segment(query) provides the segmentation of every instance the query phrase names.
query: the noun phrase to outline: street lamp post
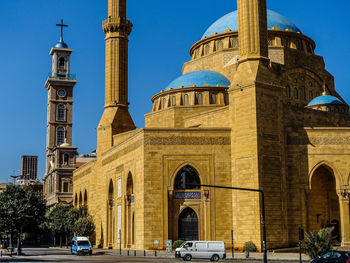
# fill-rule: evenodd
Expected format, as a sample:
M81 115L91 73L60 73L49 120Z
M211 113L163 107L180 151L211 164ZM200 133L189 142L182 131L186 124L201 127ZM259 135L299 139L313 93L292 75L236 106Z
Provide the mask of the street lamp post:
M211 185L204 185L200 184L202 185L195 185L201 187L217 188L224 189L237 190L244 191L257 192L261 194L262 216L261 214L261 218L262 229L263 241L263 257L264 263L267 263L267 259L266 240L266 233L265 214L265 207L264 194L263 190L257 189L244 188L234 187L219 186Z

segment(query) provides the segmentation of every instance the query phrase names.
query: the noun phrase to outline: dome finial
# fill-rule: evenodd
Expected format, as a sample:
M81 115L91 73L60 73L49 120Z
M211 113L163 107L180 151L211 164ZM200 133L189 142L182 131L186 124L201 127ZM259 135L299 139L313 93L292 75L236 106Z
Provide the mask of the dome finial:
M64 27L68 27L68 25L66 25L63 23L63 19L61 19L61 24L56 24L56 26L61 27L60 41L56 44L56 47L61 48L68 48L68 45L64 42L63 37L63 29Z
M323 91L322 95L325 96L325 95L329 95L327 91L326 84L325 80L324 82L323 80Z

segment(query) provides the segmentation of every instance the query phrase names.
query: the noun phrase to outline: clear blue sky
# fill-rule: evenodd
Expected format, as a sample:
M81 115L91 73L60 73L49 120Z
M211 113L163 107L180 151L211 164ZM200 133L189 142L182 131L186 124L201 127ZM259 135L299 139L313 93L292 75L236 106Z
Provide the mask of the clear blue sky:
M0 181L7 181L13 170L20 170L20 155L39 155L39 179L43 177L45 160L46 105L47 95L44 85L47 75L51 69L50 49L59 39L59 29L54 25L62 19L71 26L65 31L65 41L74 50L71 61L72 72L77 74L78 82L74 91L74 111L73 144L78 147L80 153L88 153L96 148L96 128L103 111L104 99L104 35L101 29L101 21L107 17L107 0L0 0L0 30L1 34L0 47L1 97L0 110L2 117L0 133L2 146L0 153ZM128 16L134 24L134 29L130 38L129 94L130 110L137 127L144 127L144 114L151 111L151 97L166 87L168 83L181 74L182 64L190 59L189 48L200 39L205 30L217 19L236 8L236 0L175 0L128 0ZM291 20L307 35L316 41L318 54L324 56L326 67L335 77L337 91L350 103L349 49L350 37L350 0L331 1L327 0L296 0L292 1L268 0L268 8L284 15Z

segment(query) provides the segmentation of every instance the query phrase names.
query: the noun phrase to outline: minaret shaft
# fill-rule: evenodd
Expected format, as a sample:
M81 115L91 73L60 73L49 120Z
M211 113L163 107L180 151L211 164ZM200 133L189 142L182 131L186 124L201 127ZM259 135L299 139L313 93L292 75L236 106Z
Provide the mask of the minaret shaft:
M267 24L267 13L266 0L237 0L238 8L238 16L239 38L239 48L240 60L251 58L268 57Z
M109 0L108 3L108 17L114 18L119 17L126 18L126 0Z

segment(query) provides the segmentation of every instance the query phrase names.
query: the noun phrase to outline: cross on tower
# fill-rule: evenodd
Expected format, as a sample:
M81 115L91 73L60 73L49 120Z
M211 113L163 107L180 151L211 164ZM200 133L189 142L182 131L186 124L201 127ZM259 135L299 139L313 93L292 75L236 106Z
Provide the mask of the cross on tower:
M61 32L60 41L63 42L63 29L64 27L68 27L68 25L63 24L63 19L61 19L61 24L56 24L56 26L61 27Z

